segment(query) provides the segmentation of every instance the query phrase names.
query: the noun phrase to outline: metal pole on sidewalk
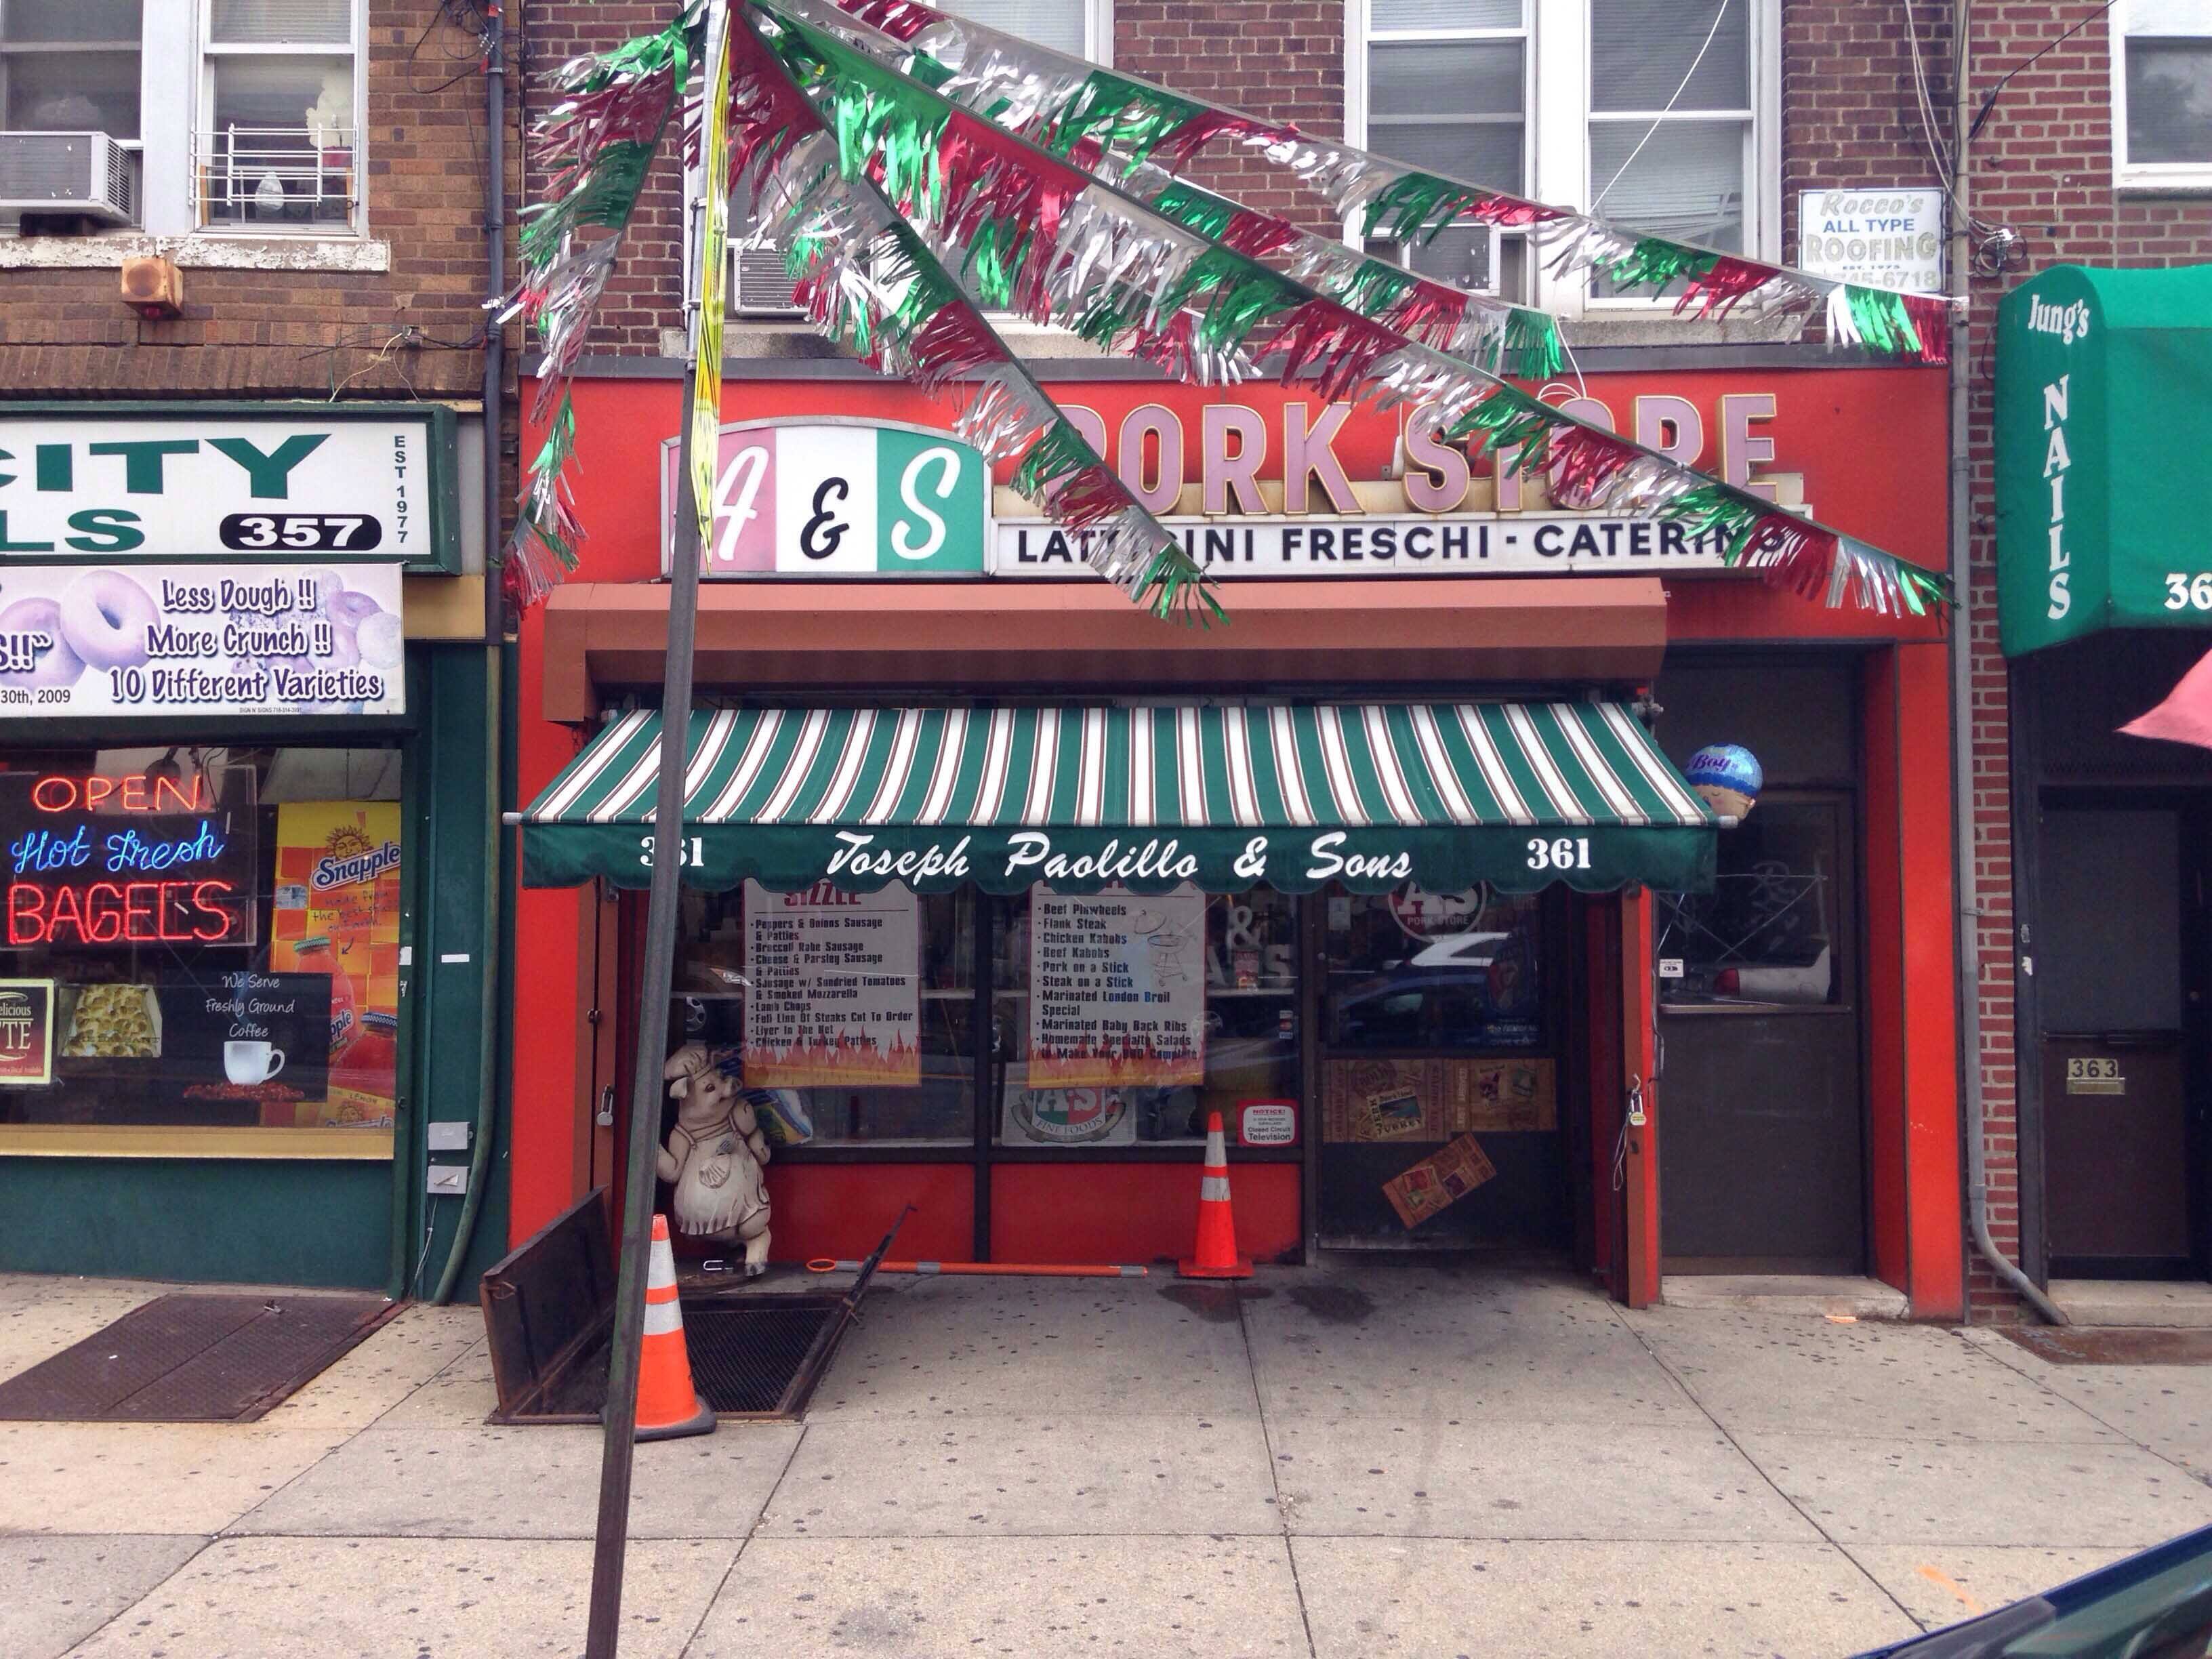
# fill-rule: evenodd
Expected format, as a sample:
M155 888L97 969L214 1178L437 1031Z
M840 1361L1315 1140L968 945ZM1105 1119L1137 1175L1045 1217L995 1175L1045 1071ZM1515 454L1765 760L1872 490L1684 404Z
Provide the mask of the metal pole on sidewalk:
M632 1086L619 1255L586 1653L586 1659L617 1659L627 1546L638 1384L667 1023L678 924L687 739L691 707L701 544L699 512L693 483L694 418L702 370L702 344L719 355L720 330L706 326L703 319L693 332L679 429L679 491L672 540L670 605L646 943L640 980L636 1059ZM715 86L712 65L726 46L727 8L716 4L708 33L707 87ZM720 285L695 283L693 289L719 298ZM719 360L709 369L710 380L719 385Z

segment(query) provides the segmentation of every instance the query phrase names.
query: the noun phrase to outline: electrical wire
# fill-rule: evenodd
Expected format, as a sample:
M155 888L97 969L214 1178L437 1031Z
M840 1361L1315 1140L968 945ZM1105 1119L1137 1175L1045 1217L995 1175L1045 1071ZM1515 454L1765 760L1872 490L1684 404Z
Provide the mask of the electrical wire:
M2005 73L1991 88L1968 128L1966 137L1969 143L1978 135L2010 80L2109 12L2117 0L2104 0L2102 4Z

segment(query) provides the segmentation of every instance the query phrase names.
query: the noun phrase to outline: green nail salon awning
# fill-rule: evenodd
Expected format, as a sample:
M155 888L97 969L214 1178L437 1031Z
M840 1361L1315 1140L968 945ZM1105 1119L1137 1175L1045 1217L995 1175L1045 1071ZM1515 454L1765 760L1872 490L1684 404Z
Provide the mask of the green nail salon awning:
M1995 423L1998 586L2002 651L2014 657L2107 629L2212 629L2212 265L2168 269L2119 270L2064 265L2045 271L2007 296L1999 309Z
M1409 880L1434 891L1460 891L1484 881L1516 890L1560 882L1589 891L1638 884L1683 891L1710 887L1717 820L1625 706L1589 702L1540 703L696 709L690 718L683 873L688 884L720 890L750 877L773 890L796 890L825 879L850 890L872 890L896 879L927 892L969 883L1004 894L1041 882L1063 890L1164 890L1187 880L1218 893L1264 885L1304 892L1337 880L1355 891L1385 891ZM526 881L558 886L601 876L625 887L647 884L661 727L658 712L638 710L611 721L522 815Z

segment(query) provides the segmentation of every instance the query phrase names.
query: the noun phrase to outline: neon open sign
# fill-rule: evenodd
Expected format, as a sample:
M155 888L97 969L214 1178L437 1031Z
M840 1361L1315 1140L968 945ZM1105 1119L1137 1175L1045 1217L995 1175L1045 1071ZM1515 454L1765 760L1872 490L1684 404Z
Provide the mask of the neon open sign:
M9 947L217 945L252 943L254 812L250 800L219 799L207 776L46 773L0 777L0 870L5 873L4 927Z

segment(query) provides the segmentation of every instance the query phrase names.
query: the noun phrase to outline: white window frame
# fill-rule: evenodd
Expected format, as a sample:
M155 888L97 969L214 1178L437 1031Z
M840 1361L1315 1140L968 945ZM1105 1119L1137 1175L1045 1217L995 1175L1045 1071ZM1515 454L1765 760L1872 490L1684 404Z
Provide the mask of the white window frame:
M2128 121L2126 75L2126 52L2135 8L2134 0L2118 0L2108 15L2110 93L2114 188L2118 191L2136 192L2212 192L2212 157L2200 162L2139 163L2130 161L2127 152ZM2212 10L2209 10L2205 23L2192 34L2146 36L2151 39L2212 38Z
M1591 176L1589 134L1592 114L1589 0L1527 0L1524 108L1523 193L1536 200L1583 207L1598 188ZM1752 83L1749 111L1684 112L1674 119L1746 119L1745 251L1749 257L1774 262L1781 258L1781 8L1753 0L1735 0L1747 8ZM1371 0L1346 0L1346 140L1361 148L1371 148L1368 101L1370 40L1516 38L1523 30L1374 31L1368 25ZM1642 295L1602 298L1592 295L1585 272L1553 277L1532 258L1528 294L1510 296L1562 314L1644 313L1672 307L1673 301ZM1635 113L1607 112L1602 120L1634 120Z
M702 171L696 157L687 159L684 166L685 245L683 260L682 302L686 346L696 337L696 321L697 274L692 264L704 191ZM1103 69L1112 67L1115 21L1115 0L1083 0L1087 58ZM798 321L757 313L741 313L736 310L737 285L733 273L726 277L726 322L753 326L780 320ZM990 312L986 315L1001 331L1010 327L1031 328L1036 326L1010 312ZM739 227L732 225L733 242Z
M198 224L197 181L189 173L204 143L211 143L215 65L219 58L329 58L342 55L331 43L223 46L212 42L212 0L200 0L189 7L174 0L147 0L148 13L161 9L197 14L191 45L193 105L186 132L191 161L186 163L185 210L191 222L182 228L191 234L207 236L313 240L360 240L368 235L367 0L347 0L350 15L350 40L342 52L350 59L352 72L354 201L345 221L311 222L295 226L251 222L236 224ZM154 61L149 33L149 83Z

